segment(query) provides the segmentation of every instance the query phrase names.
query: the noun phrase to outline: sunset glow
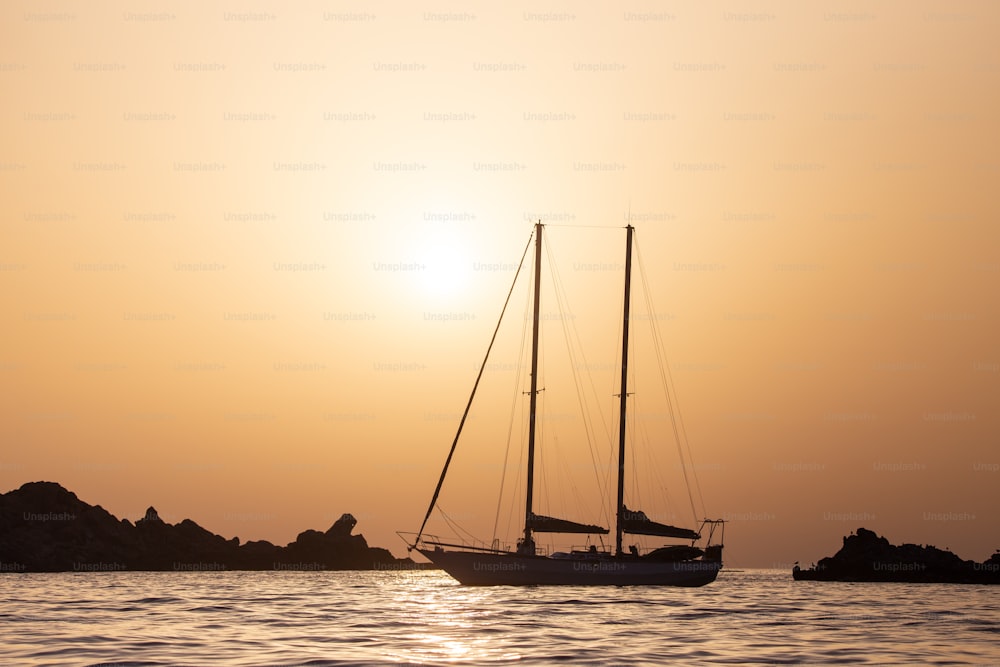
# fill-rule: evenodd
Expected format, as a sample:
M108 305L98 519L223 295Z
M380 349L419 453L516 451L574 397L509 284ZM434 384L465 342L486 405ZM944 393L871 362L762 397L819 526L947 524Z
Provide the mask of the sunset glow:
M221 536L286 544L307 528L323 530L351 511L369 543L406 553L394 531L418 529L529 235L539 219L551 229L551 254L573 319L558 313L556 287L544 282L542 335L547 345L578 337L586 357L544 356L545 474L581 473L570 483L547 479L541 507L600 513L613 439L588 447L576 381L601 408L613 432L625 224L634 225L652 310L637 296L637 323L659 327L708 517L727 519L727 565L786 568L827 554L842 536L863 525L900 542L929 543L981 561L1000 546L1000 198L999 5L986 2L557 4L546 6L446 2L436 8L397 2L261 4L32 3L16 0L0 7L0 372L0 492L37 479L55 482L133 522L152 504L168 522L189 518ZM523 344L527 289L519 289L484 378L441 505L479 537L524 509L507 500L498 523L496 493L517 488L527 386ZM635 420L635 437L673 445L656 375L645 381L637 368L636 401L653 415ZM663 478L634 479L662 487L665 516L691 514L680 467L663 456ZM475 655L476 645L428 636L440 660ZM646 331L634 343L639 358L656 359Z

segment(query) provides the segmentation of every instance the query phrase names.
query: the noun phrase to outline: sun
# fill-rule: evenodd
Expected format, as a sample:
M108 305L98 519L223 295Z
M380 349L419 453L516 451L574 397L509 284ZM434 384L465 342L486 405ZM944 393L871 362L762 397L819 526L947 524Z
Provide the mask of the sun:
M416 250L420 268L415 277L415 286L424 298L436 302L445 302L453 300L460 296L465 290L471 277L472 264L467 246L454 236L434 231L421 240Z

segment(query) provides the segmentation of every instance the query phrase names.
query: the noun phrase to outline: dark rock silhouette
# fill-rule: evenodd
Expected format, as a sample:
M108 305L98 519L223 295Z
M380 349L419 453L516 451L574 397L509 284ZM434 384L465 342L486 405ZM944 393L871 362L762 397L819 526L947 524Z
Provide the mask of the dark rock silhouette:
M397 559L386 549L369 547L363 535L352 535L357 519L346 513L325 532L310 530L300 533L295 541L282 548L265 541L253 541L241 544L238 538L228 540L205 529L188 518L174 525L163 521L153 506L134 525L126 519L119 520L101 507L89 505L55 482L31 482L0 496L0 572L108 571L127 570L154 571L266 570L414 569L423 567L407 559Z
M821 559L814 567L804 570L796 566L793 570L793 578L797 580L875 582L965 583L1000 584L1000 550L984 563L963 560L953 553L930 546L911 544L893 545L884 537L864 528L859 528L857 532L843 538L843 546L834 556Z

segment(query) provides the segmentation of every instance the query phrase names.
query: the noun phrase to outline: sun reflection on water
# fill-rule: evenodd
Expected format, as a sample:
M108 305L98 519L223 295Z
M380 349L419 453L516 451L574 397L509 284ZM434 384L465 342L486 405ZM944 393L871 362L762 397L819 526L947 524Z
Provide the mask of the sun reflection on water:
M519 660L523 657L517 653L506 652L495 646L488 640L482 638L476 639L460 639L431 634L425 634L416 639L424 646L414 649L399 657L407 661L446 663L463 662L502 662Z
M663 587L461 587L441 572L112 573L26 574L6 579L0 614L12 640L0 644L0 664L121 664L123 658L142 659L143 664L210 664L215 666L386 664L462 665L525 662L536 664L659 664L752 663L865 664L995 663L998 605L989 587L919 584L880 585L793 582L787 571L724 571L715 584L698 590Z
M417 586L401 589L401 599L397 600L408 611L407 616L416 625L426 627L428 631L408 636L414 646L394 657L403 661L440 663L473 662L503 662L521 660L523 656L519 653L510 651L503 633L493 621L498 612L491 610L488 591L452 585L454 581L442 573L438 586L428 586L426 573L414 582Z

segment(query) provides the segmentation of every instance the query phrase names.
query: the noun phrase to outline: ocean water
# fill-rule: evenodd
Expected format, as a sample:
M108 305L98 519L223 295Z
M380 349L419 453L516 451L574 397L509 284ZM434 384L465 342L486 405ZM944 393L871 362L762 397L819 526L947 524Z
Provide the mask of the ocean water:
M474 588L460 586L438 571L324 572L235 572L0 574L0 665L276 665L433 664L480 665L511 663L539 665L785 664L1000 664L1000 588L987 586L794 582L787 571L724 571L715 583L699 589L649 587L595 588L582 587Z

